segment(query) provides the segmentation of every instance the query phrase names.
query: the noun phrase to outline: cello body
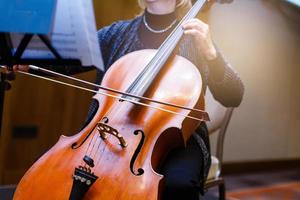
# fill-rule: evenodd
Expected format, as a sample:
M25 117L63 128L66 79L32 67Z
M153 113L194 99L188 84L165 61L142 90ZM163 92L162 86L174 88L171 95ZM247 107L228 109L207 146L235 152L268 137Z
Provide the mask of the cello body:
M76 135L69 137L61 136L58 142L30 168L19 183L13 200L42 200L64 200L68 199L75 200L79 199L90 200L139 200L143 199L152 200L160 200L160 192L163 186L163 176L157 172L160 165L169 151L176 147L184 144L199 124L199 121L186 118L183 115L191 115L198 117L196 112L150 102L141 101L150 105L170 110L183 114L176 115L149 107L140 106L127 101L123 101L107 96L97 94L93 97L100 103L97 112L89 124ZM155 80L147 90L145 96L153 99L199 109L203 109L204 105L202 95L202 80L198 69L188 60L179 56L173 56L167 62ZM102 85L121 91L126 90L141 71L154 56L158 50L141 50L126 55L113 64L103 78ZM78 167L86 170L98 178L87 189L77 185L87 181L77 176L75 172ZM99 132L107 128L112 133L102 137ZM93 163L82 159L87 155L92 158ZM106 126L98 127L101 120ZM90 163L88 167L86 163Z

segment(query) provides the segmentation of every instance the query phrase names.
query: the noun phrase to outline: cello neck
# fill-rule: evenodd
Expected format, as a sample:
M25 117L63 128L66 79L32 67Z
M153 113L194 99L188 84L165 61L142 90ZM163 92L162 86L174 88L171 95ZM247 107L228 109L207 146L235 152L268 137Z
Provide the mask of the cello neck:
M196 17L199 12L206 2L208 0L197 0L193 6L188 12L181 20L172 32L162 44L159 48L156 54L146 67L142 71L126 91L128 93L142 96L146 91L169 58L173 52L182 37L184 33L182 26L185 22ZM131 98L125 96L123 98Z

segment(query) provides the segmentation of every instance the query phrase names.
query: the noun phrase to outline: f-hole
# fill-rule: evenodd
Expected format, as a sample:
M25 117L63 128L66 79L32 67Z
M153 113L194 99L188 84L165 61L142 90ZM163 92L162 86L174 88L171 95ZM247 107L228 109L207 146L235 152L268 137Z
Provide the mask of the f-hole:
M144 174L144 169L140 168L139 167L136 171L134 168L134 165L139 153L140 153L142 147L144 143L145 137L145 135L143 131L141 130L136 130L135 132L134 130L134 135L138 135L141 134L141 139L138 146L137 147L131 159L130 164L130 169L133 175L134 174L136 176L140 176Z

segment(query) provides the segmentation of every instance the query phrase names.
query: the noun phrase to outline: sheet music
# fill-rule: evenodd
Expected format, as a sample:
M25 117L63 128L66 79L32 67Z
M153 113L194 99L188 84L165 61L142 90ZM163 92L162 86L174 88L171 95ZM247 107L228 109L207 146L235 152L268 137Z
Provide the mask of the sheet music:
M103 70L102 58L98 41L92 0L72 0L72 4L67 0L57 0L57 5L54 22L53 32L49 36L54 47L63 58L73 58L80 59L83 66L94 66L99 69ZM52 54L38 37L34 36L27 49L24 53L22 58L55 58ZM12 34L14 48L17 47L24 35L18 34Z

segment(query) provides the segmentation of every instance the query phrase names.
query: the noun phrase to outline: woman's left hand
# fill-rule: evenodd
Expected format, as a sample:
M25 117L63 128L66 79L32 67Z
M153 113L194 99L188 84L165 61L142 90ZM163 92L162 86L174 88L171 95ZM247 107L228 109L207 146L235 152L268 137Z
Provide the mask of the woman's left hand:
M184 34L188 35L192 35L195 39L197 44L196 45L201 49L199 49L203 54L207 60L212 60L216 58L217 57L217 53L212 41L209 27L207 24L196 18L189 20L185 23L182 25L184 30Z

